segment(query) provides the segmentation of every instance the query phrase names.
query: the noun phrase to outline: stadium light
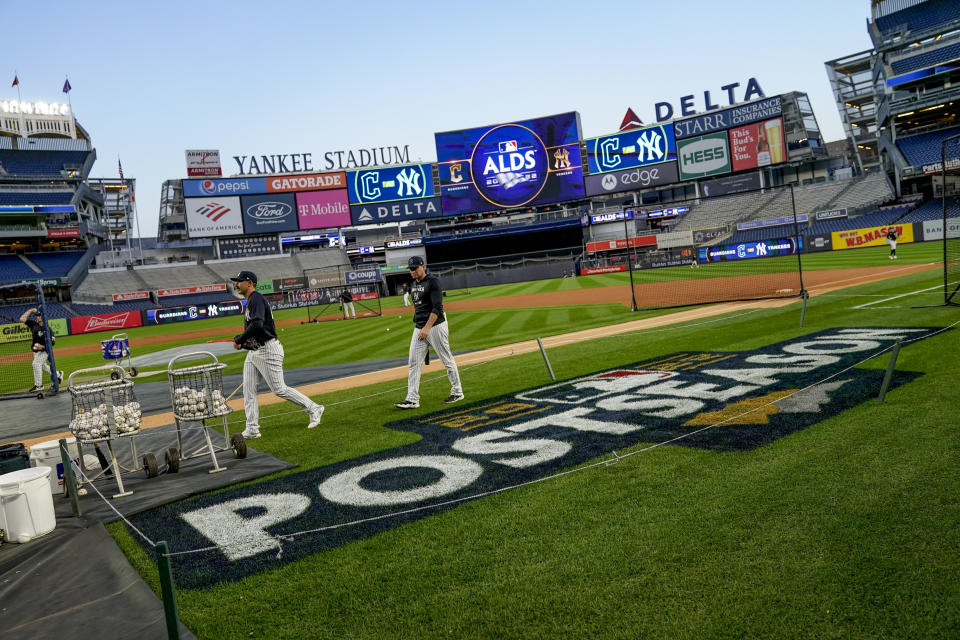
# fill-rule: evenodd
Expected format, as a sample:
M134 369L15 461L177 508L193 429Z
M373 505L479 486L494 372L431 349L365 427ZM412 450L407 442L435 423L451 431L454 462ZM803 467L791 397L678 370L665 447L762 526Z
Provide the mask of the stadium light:
M624 230L625 232L627 253L626 257L629 275L631 294L631 312L637 311L637 303L635 295L632 262L630 254L631 249L629 240L630 238L627 223L626 207L636 204L633 199L627 199L623 201L624 208L623 213Z

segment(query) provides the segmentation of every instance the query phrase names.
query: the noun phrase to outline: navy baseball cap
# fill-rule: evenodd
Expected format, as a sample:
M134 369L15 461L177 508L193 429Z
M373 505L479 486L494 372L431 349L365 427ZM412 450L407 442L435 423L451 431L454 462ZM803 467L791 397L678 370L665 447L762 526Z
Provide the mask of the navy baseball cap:
M236 277L231 277L230 280L234 282L238 282L248 280L257 283L258 281L257 276L251 271L244 270L240 271Z
M424 265L424 259L420 256L411 256L408 261L408 269L414 269L420 266Z

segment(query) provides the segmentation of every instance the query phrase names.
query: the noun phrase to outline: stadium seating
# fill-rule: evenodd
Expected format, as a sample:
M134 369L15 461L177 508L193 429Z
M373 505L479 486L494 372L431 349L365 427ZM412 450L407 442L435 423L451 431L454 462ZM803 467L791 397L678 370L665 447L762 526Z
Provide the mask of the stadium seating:
M142 268L135 269L136 274L145 282L148 290L152 290L213 284L224 281L219 279L204 266L193 264L180 264L155 268Z
M35 271L17 255L7 255L0 255L0 282L4 283L15 282L26 279L37 279L43 275Z
M954 128L917 135L899 138L896 143L902 154L911 166L917 167L927 164L932 164L940 162L942 153L941 142L951 136L960 134L960 126Z
M78 303L72 303L71 306L75 313L79 315L94 315L123 312L128 311L138 311L142 309L149 309L156 308L155 304L149 300L136 301L118 302L111 305L94 305Z
M921 31L939 26L955 20L960 20L960 4L953 0L928 0L928 1L878 18L874 21L877 28L883 33L891 33L904 30L915 31Z
M64 277L83 255L86 252L78 251L72 251L68 252L57 252L35 253L25 254L28 259L43 270L42 276L47 277Z
M301 265L304 270L311 269L327 269L350 264L349 259L341 248L331 248L316 250L299 252L295 254L295 260Z
M790 225L780 225L740 231L734 234L728 239L724 240L722 244L738 244L748 242L755 242L763 240L785 238L795 235L794 227L791 223ZM806 225L800 225L799 230L802 235L807 229Z
M807 234L812 235L826 234L838 231L842 231L861 228L868 228L888 225L894 221L897 216L885 211L880 211L864 215L846 218L828 220L817 222L811 226Z
M29 177L47 177L51 176L62 177L61 173L66 166L75 167L82 167L86 161L90 152L84 151L22 151L0 150L0 166L7 175Z
M52 191L34 192L21 192L0 192L0 205L61 205L70 204L74 196L74 192L56 192Z
M847 184L850 185L829 203L829 209L835 209L846 208L852 210L876 205L891 200L895 195L889 180L883 171L869 173L864 177Z
M137 277L135 273L126 269L112 270L90 269L87 276L73 292L73 298L88 301L112 301L112 294L150 290L143 281Z
M910 213L898 222L903 223L942 219L943 215L943 202L939 199L934 199L925 203ZM960 203L948 198L946 214L948 218L956 217L960 217Z
M898 75L921 69L932 67L938 64L951 61L960 58L960 43L953 44L926 51L910 57L894 61L890 64L894 73Z
M54 301L45 301L47 316L47 320L59 318L69 318L75 316L68 309L58 302ZM9 319L18 320L26 310L38 306L35 304L22 304L20 305L4 306L0 307L0 314Z
M298 265L291 256L287 255L264 258L222 261L205 261L205 266L218 275L221 282L227 282L241 270L249 270L254 272L261 281L283 278L302 277L304 269L311 268L324 268L330 265L318 259L307 263L324 265L319 267L308 267L304 262L303 257L322 252L306 252L296 254L302 267Z

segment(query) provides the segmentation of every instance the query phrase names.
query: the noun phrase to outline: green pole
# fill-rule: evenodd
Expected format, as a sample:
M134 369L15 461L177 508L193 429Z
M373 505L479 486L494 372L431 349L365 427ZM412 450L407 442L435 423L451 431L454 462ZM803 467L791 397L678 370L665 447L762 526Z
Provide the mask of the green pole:
M71 500L74 517L81 517L81 512L77 492L77 488L71 462L68 451L66 440L61 438L59 441L59 445L62 463L64 467L64 481Z
M156 546L157 563L161 587L168 636L169 640L180 640L178 613L170 563L168 555L168 544L164 541L159 541Z

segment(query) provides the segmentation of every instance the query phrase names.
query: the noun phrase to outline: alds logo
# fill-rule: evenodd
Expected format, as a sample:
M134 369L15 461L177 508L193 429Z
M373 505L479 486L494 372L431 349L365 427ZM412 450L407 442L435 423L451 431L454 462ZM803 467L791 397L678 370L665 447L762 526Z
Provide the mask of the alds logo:
M726 451L742 451L760 447L877 396L884 371L849 368L864 357L903 339L935 331L928 328L850 328L824 331L751 352L678 353L437 413L385 425L422 434L423 439L413 444L214 495L195 498L134 516L131 520L148 535L176 541L175 551L202 549L206 551L179 556L176 577L181 586L194 588L234 579L363 538L487 493L554 474L642 443L664 443ZM892 384L906 384L920 374L897 372Z

